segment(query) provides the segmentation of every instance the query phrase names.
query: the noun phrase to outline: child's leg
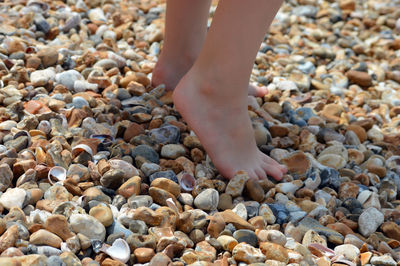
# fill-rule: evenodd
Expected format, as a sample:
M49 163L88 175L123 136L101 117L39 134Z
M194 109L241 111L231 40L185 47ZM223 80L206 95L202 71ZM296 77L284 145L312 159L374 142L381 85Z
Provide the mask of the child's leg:
M162 51L157 64L153 72L152 84L156 86L160 84L165 84L168 90L173 90L179 81L191 67L199 54L204 42L207 32L207 22L209 15L211 0L167 0L165 34Z
M265 178L267 173L279 181L286 171L284 167L258 150L254 138L253 132L247 110L247 86L256 54L263 37L281 4L283 0L221 0L201 52L194 65L179 83L173 94L175 106L189 125L196 133L215 165L223 176L231 179L237 170L246 170L252 178Z
M152 84L155 86L162 84L166 85L167 90L173 90L181 79L191 67L197 58L203 45L207 32L207 22L209 15L209 9L211 4L211 0L167 0L165 35L162 51L153 73ZM264 96L267 92L267 88L248 85L248 94L256 96Z

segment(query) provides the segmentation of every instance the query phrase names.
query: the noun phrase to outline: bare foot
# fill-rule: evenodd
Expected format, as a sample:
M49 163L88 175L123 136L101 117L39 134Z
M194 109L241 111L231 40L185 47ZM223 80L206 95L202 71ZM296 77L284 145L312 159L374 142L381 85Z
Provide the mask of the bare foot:
M173 97L175 107L180 113L199 138L203 146L207 152L215 166L224 177L231 179L238 170L246 170L251 178L260 179L266 178L267 174L278 180L282 180L283 174L287 172L286 168L264 154L257 148L250 120L247 111L247 97L242 97L230 98L222 97L218 91L218 82L210 82L214 86L205 85L204 80L190 72L185 75L174 90Z
M184 59L176 60L168 64L164 63L165 61L161 55L153 71L152 76L152 85L155 87L163 83L166 87L166 89L171 91L175 89L180 80L187 72L193 64L193 60L189 59ZM248 94L254 96L258 97L262 97L268 93L268 89L266 87L262 87L256 86L252 84L249 84L248 89Z

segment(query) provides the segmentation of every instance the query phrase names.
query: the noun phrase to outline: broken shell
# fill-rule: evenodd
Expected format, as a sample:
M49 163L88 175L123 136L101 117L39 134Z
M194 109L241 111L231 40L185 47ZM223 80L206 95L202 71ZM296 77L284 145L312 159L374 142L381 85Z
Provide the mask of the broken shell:
M312 243L308 246L310 246L320 251L326 256L330 258L334 258L332 257L336 256L336 254L333 250L326 247L320 244L316 243Z
M65 168L58 166L54 166L56 167L52 167L48 173L48 179L51 184L54 185L54 181L53 183L52 178L53 177L59 181L63 182L66 178L67 172Z
M166 201L167 205L174 211L178 214L179 214L179 211L174 201L170 198L169 197Z
M85 152L91 155L92 156L93 156L93 152L91 148L88 145L84 144L79 144L75 146L72 149L72 155L74 158L82 152Z
M64 252L71 252L71 251L68 246L66 242L62 242L61 245L61 251Z
M19 177L16 183L17 188L18 187L27 182L32 181L36 182L36 171L32 169L28 169L26 172Z
M336 260L332 260L332 263L342 264L350 266L356 266L357 264L348 260L341 258L340 258Z
M184 191L188 192L192 191L196 184L196 179L191 175L186 173L184 174L183 174L179 182L181 187Z
M139 174L138 170L131 164L123 160L117 159L111 159L109 162L110 165L112 169L119 169L123 171L124 172L124 176L125 178L129 178L134 176L138 176Z
M51 130L51 126L50 122L46 120L42 120L39 124L37 129L45 133L45 134L49 134Z
M113 142L114 140L114 138L112 136L104 134L94 134L89 137L91 138L95 138L101 140L103 144L104 143Z
M98 250L102 251L108 255L112 258L116 260L118 260L124 263L125 263L129 260L130 256L130 250L129 246L126 241L121 238L117 239L113 242L112 246L109 246L105 244Z

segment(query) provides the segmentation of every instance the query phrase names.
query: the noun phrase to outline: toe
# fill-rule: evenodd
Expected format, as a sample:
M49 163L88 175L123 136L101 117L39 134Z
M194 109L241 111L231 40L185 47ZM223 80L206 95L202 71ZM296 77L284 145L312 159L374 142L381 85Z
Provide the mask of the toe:
M255 169L255 172L260 180L268 178L267 177L267 175L264 169L265 168L260 167L260 168Z
M258 97L262 97L269 93L267 87L260 87L250 84L248 94L254 96Z
M286 173L287 169L286 170L286 166L283 165L278 163L278 162L268 156L265 155L263 156L264 162L274 167L276 167L280 169L281 171Z
M248 170L250 171L246 171L248 172L248 176L252 179L257 180L259 179L257 172L254 170Z
M275 180L279 181L283 178L283 174L281 170L276 166L269 163L264 163L263 166L264 171L269 175L273 177Z

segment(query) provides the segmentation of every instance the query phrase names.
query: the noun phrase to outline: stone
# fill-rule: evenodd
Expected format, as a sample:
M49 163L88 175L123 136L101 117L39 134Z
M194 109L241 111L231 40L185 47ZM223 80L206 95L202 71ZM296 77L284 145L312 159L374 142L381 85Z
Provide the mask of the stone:
M254 231L254 226L249 223L236 214L231 210L228 209L220 213L222 216L226 224L227 223L231 223L234 225L236 229L248 229Z
M311 244L315 243L327 247L327 245L326 240L322 237L316 232L312 230L308 230L304 235L303 237L302 244L307 247Z
M359 230L362 235L367 237L376 231L376 230L384 221L384 215L374 207L371 207L363 211L359 217L358 222L359 226Z
M282 159L282 163L283 163L287 166L288 170L290 173L302 175L306 173L311 166L311 164L309 160L305 154L301 151L297 152L295 152L291 154L287 157Z
M265 261L265 257L261 252L260 250L253 247L245 243L241 243L237 245L236 245L232 252L233 257L236 261L243 262L248 264L257 263L261 263Z
M151 260L155 255L155 253L153 249L149 248L138 248L134 250L134 254L138 263L146 263L151 261Z
M110 208L104 205L100 205L100 204L90 209L89 214L95 218L106 227L110 226L113 222L113 214Z
M284 263L288 263L289 261L288 253L286 249L280 245L273 243L267 242L263 242L261 243L260 244L260 249L261 251L265 256L267 260L276 260Z
M219 201L219 194L217 190L209 188L201 192L194 200L194 205L198 208L208 211L210 210L214 210L217 208Z
M72 230L76 233L80 233L86 236L91 239L98 239L102 241L106 240L105 239L106 231L104 225L98 221L98 220L91 216L86 214L72 214L70 217L70 223Z
M141 179L139 176L135 176L130 178L120 186L117 190L117 194L121 195L125 198L128 198L132 196L133 195L140 195L141 183Z
M357 198L359 192L359 188L357 184L350 182L345 182L341 184L339 188L339 198L343 200L349 198Z
M334 249L335 253L339 255L343 255L346 259L352 261L359 257L360 253L360 251L356 246L349 244L342 244L344 245L336 246Z
M0 191L2 192L4 191L10 186L14 176L13 177L13 173L9 165L7 164L1 164L0 167Z
M234 238L230 236L224 235L222 235L217 238L217 241L220 243L224 250L232 252L232 251L237 244L238 244L238 241Z
M248 174L247 173L243 171L238 171L240 172L236 173L234 177L229 181L225 190L225 193L231 195L233 198L236 197L240 196L242 193L246 183L249 178Z
M58 60L58 52L55 48L49 47L51 48L47 48L40 50L37 54L37 55L41 60L43 67L46 68L52 66L56 64Z
M170 258L166 255L162 253L157 253L151 260L149 263L149 266L167 266L171 264L172 264L172 262Z
M179 184L171 180L166 178L161 177L153 180L151 184L151 187L156 187L162 189L163 189L174 195L175 197L179 197L181 188L180 188Z
M22 209L24 202L25 202L26 192L24 189L18 188L11 188L7 190L0 196L0 203L4 208L8 210L12 208L13 207L17 207Z
M126 129L123 137L126 142L128 142L133 138L142 134L145 133L143 126L140 125L140 124L133 122L126 128Z
M344 237L339 233L335 231L334 230L321 225L319 222L309 217L306 217L299 222L299 226L298 228L305 233L309 230L313 230L319 234L320 235L327 237L328 241L337 244L342 244L344 240Z
M75 81L79 80L83 80L84 78L78 71L74 70L66 70L68 71L64 71L61 73L56 74L55 79L56 82L65 86L67 89L72 90L74 89L74 85Z
M57 214L49 216L46 220L45 225L45 229L59 236L60 237L65 241L69 238L74 236L74 234L70 231L68 223L66 217L63 215Z
M41 229L30 235L29 241L31 244L40 245L46 245L51 246L56 248L60 248L62 241L62 239L55 234L43 229Z
M180 135L180 131L178 127L171 125L166 125L159 128L152 129L149 133L151 138L158 143L163 144L177 144L179 141Z
M124 173L122 170L118 169L111 169L105 173L104 174L101 178L100 181L101 185L102 185L105 187L113 189L116 189L121 186L124 177Z
M231 209L233 208L232 197L231 195L224 193L222 193L219 197L218 209L223 210Z
M349 70L346 74L346 76L351 82L359 85L363 87L367 87L372 85L372 79L370 75L366 72L364 72L353 70Z
M186 150L185 149L182 145L178 144L166 144L168 145L164 145L161 150L161 156L165 158L172 159L176 159L181 156L183 156L186 154Z
M209 224L207 228L207 232L209 233L211 237L216 238L218 237L220 233L224 230L225 226L225 222L223 218L219 213L216 213L212 216L210 216L210 220Z
M277 244L283 246L286 244L287 240L286 241L286 236L281 232L277 230L259 230L257 233L257 237L260 243L261 242L269 242Z
M396 241L400 241L400 226L393 222L387 221L381 225L381 228L385 235L389 237L398 240Z
M262 202L264 198L265 195L264 190L259 183L259 182L253 179L249 179L246 183L246 190L252 199L258 202Z
M256 246L258 242L257 236L253 231L246 229L239 229L241 230L237 230L233 233L233 237L240 243L244 242L254 247L256 247Z
M18 238L18 226L16 225L11 225L0 237L0 253L4 252L7 249L14 246Z
M149 194L152 198L154 202L163 206L168 206L167 200L169 199L173 199L172 200L178 208L181 208L179 203L176 199L174 195L167 191L163 189L156 187L150 187L149 192Z
M378 265L393 266L397 265L396 261L389 255L387 254L380 256L373 256L370 261L371 264L374 265Z

